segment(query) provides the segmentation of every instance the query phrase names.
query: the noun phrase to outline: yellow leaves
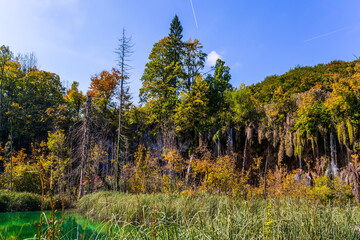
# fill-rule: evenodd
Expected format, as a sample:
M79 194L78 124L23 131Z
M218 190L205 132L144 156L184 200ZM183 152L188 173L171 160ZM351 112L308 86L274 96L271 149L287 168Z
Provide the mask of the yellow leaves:
M252 169L256 171L257 170L259 170L263 159L263 157L256 157L258 158L253 158L254 164L253 162Z
M152 158L149 153L144 146L140 145L135 153L135 165L133 168L133 174L130 180L133 192L138 193L140 192L145 193L155 192L160 186L159 182L161 175L157 172L156 165L156 159Z
M325 104L328 110L333 114L335 118L344 113L352 109L353 106L351 104L350 99L359 98L360 83L359 79L360 73L356 73L349 78L335 78L335 79L331 86L333 90L330 96L326 101Z
M24 191L40 193L41 187L39 181L40 181L38 168L36 164L31 163L28 159L28 155L25 153L25 149L21 149L21 150L13 152L13 156L7 156L4 166L5 167L4 171L0 176L0 186L2 183L4 188L9 188L10 182L10 176L12 173L12 183L14 191ZM3 157L0 158L3 160Z
M11 105L12 108L23 109L18 103L14 102L12 102Z
M332 180L329 176L320 176L314 179L314 185L311 189L309 193L309 197L313 198L313 199L321 201L323 203L327 203L330 199L333 203L338 204L344 202L346 202L352 198L352 193L351 186L350 184L346 184L340 179L336 177L335 176Z
M24 164L26 163L27 155L25 152L25 149L22 149L18 151L14 151L13 154L12 158L13 166ZM5 164L6 168L10 171L10 168L11 162L9 161Z
M236 169L235 162L236 161L234 156L222 156L212 160L210 155L205 155L200 159L196 159L191 163L193 170L195 176L201 176L202 179L200 189L206 191L213 193L225 193L232 194L238 196L242 195L243 197L244 192L247 187L248 175L246 172L240 171Z
M208 112L209 106L208 107L209 100L206 95L208 91L209 87L207 83L203 80L201 76L197 76L195 79L195 83L192 87L191 91L185 91L181 93L181 102L177 106L175 110L175 114L174 118L176 125L176 130L179 131L188 129L192 129L200 124L202 120L206 117Z
M184 170L186 166L186 162L177 151L173 150L169 151L168 151L162 154L163 158L164 161L168 163L167 164L166 168L170 170L171 171L175 171L176 173L180 173Z

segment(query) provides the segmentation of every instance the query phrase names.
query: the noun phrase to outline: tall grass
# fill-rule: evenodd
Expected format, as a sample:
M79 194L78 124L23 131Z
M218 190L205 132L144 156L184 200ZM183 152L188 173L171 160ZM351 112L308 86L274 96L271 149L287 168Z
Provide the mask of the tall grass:
M77 203L77 210L81 213L103 222L101 231L110 239L359 239L360 235L356 230L360 224L360 216L359 207L350 204L342 206L336 206L320 204L304 199L293 199L289 198L268 200L258 199L249 201L239 200L225 196L211 195L204 195L186 196L166 194L142 195L133 195L111 192L101 192L85 196Z

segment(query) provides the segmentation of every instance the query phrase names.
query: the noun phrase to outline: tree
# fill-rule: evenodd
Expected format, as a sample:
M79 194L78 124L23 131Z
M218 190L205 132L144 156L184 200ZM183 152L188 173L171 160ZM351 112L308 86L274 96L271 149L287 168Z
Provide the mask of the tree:
M74 121L78 121L80 118L81 109L86 100L86 96L83 95L82 91L78 90L79 83L75 81L71 84L71 88L66 91L65 100L67 104L67 108L70 114L69 118Z
M5 71L6 67L8 64L8 63L12 58L12 53L9 48L9 47L2 45L0 48L0 74L1 79L0 86L0 130L2 126L2 121L3 103L3 89L4 81L6 80Z
M113 68L110 72L105 70L91 78L91 82L90 89L87 95L94 99L95 103L98 107L102 114L108 115L109 106L111 108L115 107L112 101L115 94L115 90L121 78L120 71Z
M176 14L172 21L170 27L170 32L168 36L169 40L168 45L169 43L168 49L169 47L169 55L168 57L171 63L172 62L179 63L181 66L181 58L183 54L183 47L184 43L182 41L182 34L183 28L177 15Z
M202 129L202 125L207 117L209 106L209 100L207 97L209 87L206 81L203 80L201 76L197 76L191 90L192 91L186 90L181 93L181 101L176 108L176 112L174 118L176 125L176 131L190 131L195 130L198 134Z
M40 70L31 71L22 77L17 77L13 79L14 88L7 92L8 105L7 109L6 116L13 119L14 131L14 140L19 146L26 147L30 146L30 142L40 142L47 137L48 131L53 130L54 116L48 114L64 102L63 93L64 95L59 76L53 73Z
M123 106L125 101L130 99L126 94L125 87L127 83L126 80L129 79L129 73L130 65L128 64L129 58L133 52L132 49L134 45L132 41L131 37L127 37L125 34L125 29L123 28L122 36L119 40L119 45L115 52L118 56L118 64L120 76L120 81L119 108L118 123L117 146L116 167L116 177L115 175L116 183L116 190L120 191L119 181L121 168L120 166L120 150L122 139L122 128Z
M85 116L83 121L78 131L79 139L79 145L77 151L77 156L79 159L80 177L78 198L80 199L84 194L84 188L85 176L87 169L86 170L87 165L87 161L89 156L90 143L91 139L91 131L90 127L91 123L90 115L91 111L91 98L89 95L86 103L85 112Z
M165 126L168 125L178 102L178 94L180 91L182 85L181 81L184 77L181 60L183 52L182 33L182 26L177 16L175 16L171 24L169 36L162 39L154 45L149 57L149 61L146 65L143 75L141 79L143 86L140 90L141 103L147 103L154 114L153 118L157 123L162 124L162 128L164 131Z
M64 177L66 174L66 170L69 164L67 145L67 140L63 130L57 129L53 132L49 132L47 146L50 151L49 158L51 162L52 166L51 168L53 172L52 174L54 179L56 179L58 188L58 193L62 196L64 188L66 182Z
M224 102L225 98L224 98L226 91L230 90L231 89L231 85L229 82L231 78L230 72L230 68L229 67L225 65L225 61L220 60L222 59L217 59L215 66L215 71L213 76L209 75L206 79L209 85L210 89L210 97L212 105L215 109L216 111L224 107Z
M210 117L208 125L211 128L219 129L222 124L224 125L225 120L230 119L226 115L228 112L229 105L226 101L226 95L229 90L231 90L231 85L229 82L231 78L230 72L230 68L224 64L226 63L220 59L218 59L215 66L215 71L213 76L209 75L205 79L209 86L209 90L208 95L210 109L209 110L209 115Z
M38 68L38 61L36 56L34 52L30 52L32 53L23 54L19 54L16 58L16 59L20 64L24 73L26 73L33 70L37 70Z
M243 84L242 84L237 91L230 91L228 95L228 100L230 103L230 108L231 110L234 114L232 118L233 118L234 122L238 124L239 125L247 125L251 122L255 121L256 115L256 102L253 98L251 94L250 89L248 88Z
M196 38L193 42L191 39L186 43L184 45L184 52L182 62L183 60L183 66L185 74L185 78L184 87L185 88L189 91L191 90L191 86L192 86L195 79L200 73L200 72L204 67L204 63L206 58L206 54L200 49L204 48Z
M182 69L178 62L174 62L167 58L169 51L168 46L169 38L166 37L155 44L149 56L150 61L146 65L144 73L141 79L143 86L140 90L141 103L146 103L151 108L157 123L162 123L166 124L169 119L172 115L174 109L178 101L177 94L177 85L173 82L178 76L182 74Z

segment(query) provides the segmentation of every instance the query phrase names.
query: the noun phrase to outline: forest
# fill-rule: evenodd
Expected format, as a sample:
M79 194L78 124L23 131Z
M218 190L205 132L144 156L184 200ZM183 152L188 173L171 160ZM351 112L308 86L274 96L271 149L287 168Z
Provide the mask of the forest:
M304 198L324 203L331 201L337 203L360 202L360 80L360 59L348 62L338 60L314 66L298 66L281 75L268 76L261 82L247 86L243 84L236 86L231 86L231 71L224 60L218 59L211 72L204 71L206 57L199 39L183 39L183 29L179 18L175 16L170 25L169 34L154 44L152 49L146 49L150 52L141 80L140 103L132 102L130 79L131 65L129 59L134 49L132 39L123 32L115 52L118 61L113 68L92 75L90 89L85 93L79 90L79 83L75 81L67 89L58 75L38 68L37 61L33 54L14 54L8 46L0 46L0 190L6 192L29 192L46 196L56 196L74 203L92 193L107 191L129 194L178 194L182 196L196 196L201 193L210 196L226 196L237 199L266 199L287 197Z

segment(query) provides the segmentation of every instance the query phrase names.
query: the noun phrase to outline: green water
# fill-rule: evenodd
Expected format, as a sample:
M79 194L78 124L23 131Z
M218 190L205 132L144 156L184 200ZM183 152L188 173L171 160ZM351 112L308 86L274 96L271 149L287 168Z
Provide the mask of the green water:
M33 237L39 236L39 230L37 224L40 219L40 212L9 212L7 213L0 213L0 240L5 239L39 239ZM106 237L101 230L103 226L101 223L97 223L74 213L70 212L65 212L63 217L61 212L58 212L56 218L59 220L64 219L62 220L61 235L61 239L101 239ZM51 219L51 212L45 212L46 218L47 220ZM44 232L46 225L46 221L44 216L43 218L43 222L42 232Z

